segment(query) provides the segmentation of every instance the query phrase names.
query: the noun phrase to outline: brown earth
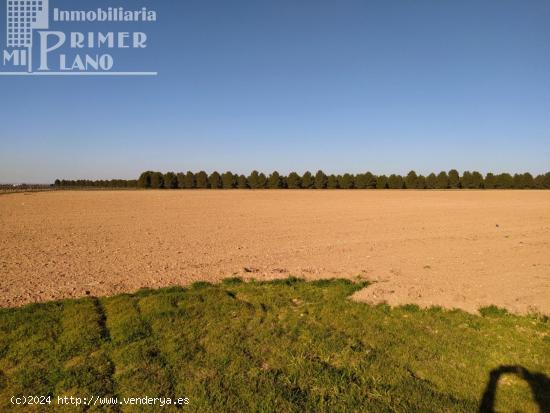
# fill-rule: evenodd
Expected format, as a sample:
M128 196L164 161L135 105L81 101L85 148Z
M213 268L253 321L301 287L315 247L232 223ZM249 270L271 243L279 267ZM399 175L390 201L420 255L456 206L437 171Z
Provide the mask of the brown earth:
M374 284L356 294L357 299L392 304L414 303L424 306L437 305L471 311L492 304L520 313L535 312L550 314L550 191L211 191L66 191L0 196L0 305L7 307L54 299L131 292L143 287L183 285L199 280L215 281L231 276L260 279L293 276L312 278L345 277L372 280Z

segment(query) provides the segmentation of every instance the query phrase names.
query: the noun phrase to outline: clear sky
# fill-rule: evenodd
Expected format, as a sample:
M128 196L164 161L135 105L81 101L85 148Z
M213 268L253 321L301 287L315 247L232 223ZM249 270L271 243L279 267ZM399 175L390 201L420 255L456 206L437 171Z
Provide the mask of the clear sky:
M121 62L160 72L158 78L22 77L0 77L0 182L51 182L56 178L136 178L142 170L230 170L244 174L254 169L284 172L323 169L326 173L356 172L405 173L411 169L424 173L446 169L540 173L550 169L550 0L371 1L221 0L135 0L101 1L81 0L81 10L111 5L134 9L143 5L158 10L158 23L126 26L131 30L143 29L150 35L149 49L131 62L127 58ZM5 46L5 6L1 7L0 43ZM65 0L49 0L51 8L76 3ZM89 25L84 30L100 30L102 25Z

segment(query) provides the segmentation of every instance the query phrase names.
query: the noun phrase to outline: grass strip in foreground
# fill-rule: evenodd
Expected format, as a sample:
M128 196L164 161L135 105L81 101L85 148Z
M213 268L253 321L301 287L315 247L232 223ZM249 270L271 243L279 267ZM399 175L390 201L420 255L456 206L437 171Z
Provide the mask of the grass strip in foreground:
M272 282L242 282L238 279L229 279L217 286L199 282L186 289L143 290L133 295L127 294L109 298L74 300L0 310L0 411L103 411L107 412L172 411L221 412L252 411L302 412L397 411L469 412L478 410L480 405L502 411L538 411L541 406L550 405L549 385L550 365L550 323L546 317L515 316L494 308L485 309L480 316L436 308L423 310L411 305L395 308L353 302L347 298L364 285L345 280L305 281L291 278ZM9 400L12 395L46 395L95 395L103 397L188 397L191 404L179 408L131 406L13 406Z

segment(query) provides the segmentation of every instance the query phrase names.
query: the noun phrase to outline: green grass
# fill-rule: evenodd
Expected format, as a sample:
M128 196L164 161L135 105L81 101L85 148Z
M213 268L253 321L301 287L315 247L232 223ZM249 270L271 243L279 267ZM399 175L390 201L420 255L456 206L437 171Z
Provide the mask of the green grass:
M499 411L536 411L541 404L550 404L547 377L550 373L550 324L547 318L515 316L493 307L482 310L480 316L437 308L424 310L412 305L395 308L353 302L347 298L364 285L342 280L307 282L294 278L269 282L244 282L233 277L218 285L195 283L189 289L173 288L100 299L91 298L0 310L0 412L70 411L163 412L195 411L200 412L350 412L411 412L471 412L477 410L492 370L512 364L528 370L523 376L506 373L498 378L495 407ZM19 407L10 404L11 395L59 395L115 397L189 397L190 404L180 408L124 405L67 407L38 405ZM536 381L536 402L525 377Z

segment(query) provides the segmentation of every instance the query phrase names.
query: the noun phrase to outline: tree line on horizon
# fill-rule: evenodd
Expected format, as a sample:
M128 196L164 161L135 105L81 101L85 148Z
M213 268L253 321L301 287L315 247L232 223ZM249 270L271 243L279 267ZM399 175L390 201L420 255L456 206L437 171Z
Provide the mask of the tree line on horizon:
M301 175L293 171L286 176L275 171L268 175L255 170L248 176L236 174L229 171L221 174L217 170L208 175L204 170L197 173L189 171L185 173L147 171L142 173L137 180L56 180L54 186L59 188L82 187L104 187L158 189L463 189L550 189L550 172L535 176L529 173L515 174L503 173L497 174L489 173L484 176L476 171L465 171L461 176L457 170L453 169L448 172L443 171L438 174L432 173L426 176L411 171L405 176L396 174L386 175L375 175L370 172L356 174L328 175L319 169L315 175L308 171Z
M59 188L125 188L138 188L138 180L125 180L121 179L103 180L64 180L56 179L53 186Z

